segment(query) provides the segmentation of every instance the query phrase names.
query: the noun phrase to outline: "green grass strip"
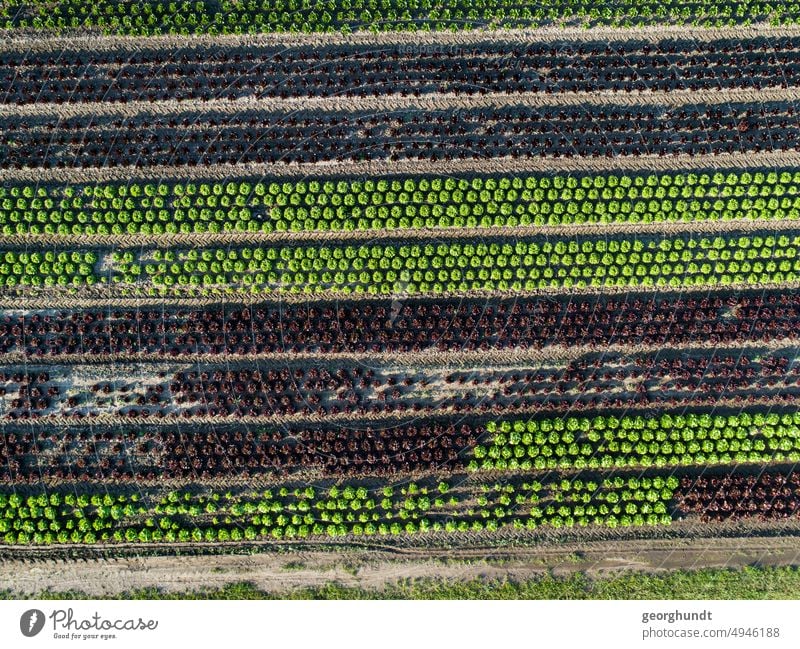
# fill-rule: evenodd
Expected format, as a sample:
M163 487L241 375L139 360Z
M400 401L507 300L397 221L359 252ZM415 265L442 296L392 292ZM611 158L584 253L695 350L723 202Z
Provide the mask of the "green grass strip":
M164 600L193 599L208 600L291 599L314 600L372 599L473 600L507 599L552 600L615 600L619 599L646 600L676 599L681 600L748 599L800 599L800 570L795 567L745 567L740 569L711 568L696 570L680 570L655 574L636 572L606 576L590 576L582 572L561 576L544 575L526 580L494 580L474 579L463 581L432 579L401 580L378 589L345 586L335 582L315 587L298 588L280 592L263 590L249 583L243 582L230 584L218 589L204 589L170 593L156 587L103 596L96 599L123 599ZM36 599L65 600L94 598L78 591L45 591L35 595ZM17 598L19 594L7 590L0 592L0 598Z

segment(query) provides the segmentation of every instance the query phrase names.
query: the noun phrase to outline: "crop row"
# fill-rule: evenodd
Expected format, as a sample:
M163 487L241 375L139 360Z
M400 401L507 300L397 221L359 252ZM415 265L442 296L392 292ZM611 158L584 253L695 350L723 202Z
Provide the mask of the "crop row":
M81 168L158 165L199 166L234 163L262 163L277 164L385 160L411 160L436 161L457 159L571 157L606 157L685 154L689 155L800 150L800 130L792 106L784 102L765 102L757 104L688 105L670 110L661 107L555 106L536 108L523 105L464 109L456 111L416 109L344 112L340 111L296 112L253 110L233 113L207 112L177 112L170 116L154 115L142 110L133 116L98 115L80 116L10 116L0 118L0 169Z
M670 90L756 89L793 86L800 71L800 42L792 38L760 38L751 40L698 42L670 39L644 45L638 41L584 43L577 45L485 42L473 45L430 47L406 44L329 46L316 49L263 47L211 50L204 48L182 49L45 52L20 51L0 55L0 80L5 90L0 102L13 104L154 101L162 100L315 97L423 96L439 93L470 96L489 92L557 94L567 92Z
M720 476L582 479L523 482L519 479L495 484L466 483L458 486L428 481L392 484L377 488L354 482L333 486L312 484L296 488L284 486L261 492L231 489L228 493L187 491L155 492L150 490L89 492L85 488L59 489L28 495L12 492L0 493L0 533L6 544L29 544L119 542L237 542L260 539L304 538L374 535L389 536L440 531L495 531L507 526L532 529L541 526L563 527L596 525L612 527L669 524L674 516L696 515L707 522L753 518L768 520L795 518L800 510L800 478L795 471L772 471L754 475L736 472Z
M172 419L260 417L395 416L415 417L437 413L510 413L525 411L589 410L600 407L713 405L723 399L741 403L794 403L800 396L800 366L795 355L749 349L724 352L686 351L675 357L658 354L587 354L573 360L530 365L469 367L461 368L437 363L411 369L389 365L366 368L352 361L308 366L302 363L259 363L257 370L202 363L189 370L186 365L147 363L117 365L118 376L108 371L107 365L27 366L0 371L0 402L5 420L26 420L68 417L75 419L105 417L149 420L154 423L165 417Z
M384 295L401 296L482 290L512 291L596 287L680 287L725 285L756 286L767 283L796 281L800 264L797 254L800 236L791 233L774 236L728 234L712 238L688 236L662 237L619 236L612 239L589 237L561 238L531 238L510 243L500 241L344 246L301 246L108 251L0 251L0 280L7 294L34 295L37 289L55 287L74 293L86 285L100 284L114 288L117 296L155 295L290 294Z
M8 544L32 544L117 542L234 541L352 535L389 536L434 531L494 531L506 526L534 528L544 524L556 527L579 525L630 526L670 524L669 506L678 479L654 477L571 482L483 484L453 487L446 482L389 484L377 489L355 483L326 487L312 485L293 489L283 487L261 492L237 491L204 493L173 491L163 495L145 492L91 494L84 491L55 490L28 496L0 492L0 537Z
M108 34L139 35L168 34L240 34L266 32L350 32L356 30L389 31L439 31L491 27L528 28L546 25L604 25L623 27L638 25L689 24L707 27L746 24L753 22L794 23L800 19L796 5L780 0L743 0L734 4L711 0L688 4L680 1L624 0L600 5L592 0L556 0L545 5L527 0L457 0L444 7L430 0L351 0L250 0L244 3L233 0L176 0L169 3L150 0L135 2L60 0L54 4L32 0L8 0L0 11L0 25L6 29L29 29L65 32L88 28Z
M448 227L492 227L602 223L638 223L708 221L740 219L763 220L797 219L800 209L800 173L785 171L699 174L510 177L373 179L349 181L316 180L278 183L240 181L223 183L143 184L38 187L31 185L0 186L0 233L5 234L144 234L210 232L340 231Z
M546 298L523 297L503 300L447 299L433 303L410 297L391 305L381 301L302 304L259 304L251 306L218 306L181 310L168 309L40 311L0 315L0 352L18 354L34 359L59 355L114 355L161 354L167 358L200 355L240 356L245 354L358 353L540 349L552 346L665 345L670 344L751 342L796 339L800 326L800 295L788 292L733 295L725 297L657 296Z
M7 431L0 438L0 481L8 483L71 481L153 482L160 480L272 479L310 472L330 476L377 476L467 468L472 471L537 471L599 469L796 462L800 460L800 413L779 414L766 411L748 411L726 416L693 413L674 415L567 417L491 422L484 427L450 423L410 424L380 428L290 428L285 431L257 429L190 432L168 429L119 430Z
M737 473L718 476L702 476L695 478L685 477L681 479L680 485L675 494L678 508L684 512L699 515L704 522L719 522L729 520L756 518L763 520L783 519L800 516L800 475L793 470L788 472L766 469L757 475L748 475Z
M126 432L119 430L71 430L55 433L44 430L37 432L7 432L0 435L0 482L14 483L64 481L151 482L165 480L208 480L286 476L299 472L322 472L326 475L382 475L442 470L461 467L460 454L475 445L482 429L465 424L434 423L381 428L347 429L328 428L277 430L250 430L191 432L158 429Z
M426 383L423 373L389 369L378 372L351 364L335 368L276 365L267 369L230 369L224 366L205 366L202 371L178 371L168 375L169 368L161 365L141 365L128 367L131 375L122 378L102 366L81 368L61 367L0 373L0 396L5 406L4 417L12 419L34 419L50 416L93 417L104 413L131 418L175 416L190 417L265 416L274 415L400 412L422 410L424 401L417 393Z
M756 411L727 416L698 415L622 416L573 417L519 421L490 422L486 428L493 435L486 445L476 447L469 467L474 470L512 469L603 468L682 466L800 461L800 413L782 414Z

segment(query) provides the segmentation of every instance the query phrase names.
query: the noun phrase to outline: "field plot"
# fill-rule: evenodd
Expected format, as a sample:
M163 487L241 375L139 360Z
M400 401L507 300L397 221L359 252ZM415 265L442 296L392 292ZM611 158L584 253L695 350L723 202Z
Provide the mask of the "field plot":
M737 3L510 3L352 2L46 3L13 1L0 8L0 395L0 553L49 555L279 547L307 551L350 544L424 552L560 542L583 543L797 534L800 529L800 107L800 36L798 6L776 1Z
M755 90L790 87L798 74L800 38L762 38L743 44L733 39L703 42L667 38L653 44L634 39L611 44L604 41L573 43L568 40L533 43L496 39L438 48L415 47L406 43L294 48L271 47L185 48L176 51L115 49L60 52L28 51L6 52L0 59L0 78L6 86L3 104L26 104L161 101L343 98L452 96L478 96L494 93L524 96L603 91L623 94L664 91ZM153 84L154 76L163 80L164 85Z
M458 111L425 108L423 102L411 102L401 110L382 104L378 116L374 108L365 110L269 111L252 107L233 111L204 106L201 112L186 112L181 104L168 118L144 106L127 108L124 113L44 116L20 109L0 117L0 127L6 135L1 151L0 169L43 168L67 168L226 165L238 163L281 164L378 161L419 161L546 158L695 155L748 152L797 151L800 147L793 103L787 102L727 103L714 106L691 104L680 107L642 105L638 107L545 105L533 107L524 104L492 105L489 99L465 101Z

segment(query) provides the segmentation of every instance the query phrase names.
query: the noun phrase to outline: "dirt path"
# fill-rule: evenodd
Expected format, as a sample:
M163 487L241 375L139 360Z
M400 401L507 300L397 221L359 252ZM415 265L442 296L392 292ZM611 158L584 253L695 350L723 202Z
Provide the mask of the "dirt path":
M535 548L515 549L428 551L425 559L402 557L379 551L268 553L245 556L238 555L122 558L117 559L6 561L0 563L0 587L27 597L45 590L78 590L93 596L109 595L142 588L154 587L173 592L220 586L246 580L265 590L278 592L335 582L343 585L377 589L401 579L436 578L452 580L487 579L526 579L547 573L564 575L583 570L593 576L635 569L652 573L682 568L798 565L800 561L800 549L796 538L713 538L552 544Z
M531 362L562 361L579 358L583 355L600 352L607 354L648 354L662 352L665 348L665 344L637 344L633 345L616 344L596 345L552 345L539 349L525 349L455 350L449 351L427 350L419 352L307 352L292 353L286 352L235 355L219 354L193 354L171 358L173 362L218 363L222 360L234 363L244 363L261 361L284 362L302 362L347 361L374 364L391 364L402 367L417 367L429 365L445 365L449 368L489 363L502 363L507 364ZM776 351L796 345L798 340L792 338L767 340L747 340L728 342L701 342L669 343L669 351L761 349L765 351ZM67 365L136 362L163 362L165 357L159 353L127 354L79 354L46 356L46 362ZM35 364L45 360L16 353L0 354L0 364L10 365L20 363Z
M155 166L140 168L133 166L87 169L54 169L32 168L0 170L0 182L65 183L102 183L118 181L154 181L178 178L182 181L197 179L222 180L246 177L251 178L275 177L300 179L323 176L327 178L417 175L496 174L574 172L597 172L711 170L800 167L800 151L763 151L695 155L683 154L667 156L649 155L614 157L588 157L517 159L510 157L429 162L416 160L351 162L347 163L293 163L289 164L249 163L218 164L213 167L194 166Z
M532 107L566 106L675 107L699 104L707 105L773 102L795 102L800 100L800 87L738 90L717 90L699 91L685 90L626 92L601 91L591 92L570 92L544 95L540 94L491 92L476 96L466 96L449 93L437 93L421 97L388 95L369 98L334 97L298 98L249 98L232 101L224 99L200 99L148 101L58 104L46 103L24 104L0 104L0 117L24 118L58 116L63 119L88 116L114 116L131 118L143 115L163 116L185 113L194 113L199 116L211 113L228 115L259 111L284 112L289 118L299 111L352 112L381 113L414 110L427 111L517 106Z
M665 235L694 234L699 235L735 232L772 232L795 231L800 229L800 219L743 219L638 223L634 222L612 223L592 223L568 225L407 228L358 230L352 231L301 231L153 234L87 235L12 235L3 237L3 249L15 247L81 245L91 242L94 246L127 247L149 246L173 249L177 246L197 246L319 242L407 240L472 239L487 237L504 237L510 239L539 236L560 236L564 237L610 235Z
M277 293L249 294L243 293L221 294L210 297L167 296L159 298L138 297L116 298L110 289L82 290L72 296L62 292L40 293L37 297L5 296L0 297L0 309L18 310L23 309L39 310L44 309L107 308L167 307L172 306L197 307L226 304L247 305L267 302L305 304L311 299L318 301L372 301L380 299L393 300L411 298L506 298L539 296L576 295L626 295L632 292L645 294L654 293L666 293L678 295L689 292L726 293L737 290L756 291L800 289L800 279L786 282L768 282L757 284L716 284L685 286L636 286L562 287L535 289L530 291L494 290L444 291L440 293L386 294L355 293L347 295L334 292L283 294Z
M779 37L800 37L800 26L773 27L767 24L719 28L702 28L680 25L634 27L628 28L598 27L587 29L580 27L559 28L550 26L536 29L486 29L451 32L399 32L373 33L369 32L314 34L279 34L204 36L159 36L137 37L89 35L75 36L48 36L41 34L18 35L11 32L11 36L0 39L0 52L15 51L59 52L65 49L86 49L100 51L120 49L186 48L194 46L237 47L254 45L305 46L319 46L349 44L378 45L400 43L430 46L470 45L490 40L497 42L583 42L600 40L610 42L632 40L651 42L669 38L705 42L722 39L756 38L760 36Z
M357 413L330 413L323 415L298 413L289 415L242 416L234 414L223 416L193 416L188 419L178 415L169 414L158 418L153 417L136 420L138 427L157 427L186 425L197 426L211 426L229 423L254 426L313 425L343 424L400 425L413 421L426 420L431 417L467 416L478 417L497 416L509 411L495 407L483 411L481 402L470 405L451 407L438 406L430 412L409 410L361 414ZM744 402L749 406L770 409L790 406L794 403L774 394L754 396L752 400L743 401L741 394L726 398L718 398L713 403L714 408L725 409L742 409ZM528 415L552 416L573 405L565 400L564 402L541 401L513 409L513 416L518 418ZM131 419L122 415L102 413L80 422L89 422L94 426L122 427L131 425ZM624 407L627 413L650 413L655 408L671 408L668 397L642 403L629 403ZM44 415L36 420L37 424L50 427L64 427L76 425L76 420L69 417ZM682 400L676 407L708 407L709 403L698 403L688 395L682 395Z

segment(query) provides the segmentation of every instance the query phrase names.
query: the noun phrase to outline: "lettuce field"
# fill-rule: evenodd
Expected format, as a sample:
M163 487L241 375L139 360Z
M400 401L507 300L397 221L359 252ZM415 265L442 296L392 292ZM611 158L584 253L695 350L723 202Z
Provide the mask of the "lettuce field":
M458 1L444 4L423 0L127 1L11 0L0 7L0 548L3 555L191 551L358 546L463 548L544 542L771 535L800 528L800 149L800 10L779 0L739 2Z

